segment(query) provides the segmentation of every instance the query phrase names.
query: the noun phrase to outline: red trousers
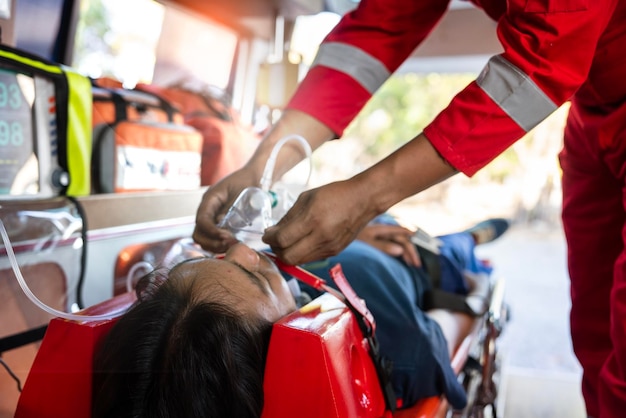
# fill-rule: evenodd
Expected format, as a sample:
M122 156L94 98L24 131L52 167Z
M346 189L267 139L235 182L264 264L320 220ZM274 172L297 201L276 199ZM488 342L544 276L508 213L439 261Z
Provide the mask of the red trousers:
M623 245L626 240L626 104L608 113L588 110L574 103L571 108L565 132L564 145L560 158L563 175L563 224L568 246L568 267L571 280L571 305L570 324L574 351L583 368L582 390L588 414L596 418L626 417L626 252Z

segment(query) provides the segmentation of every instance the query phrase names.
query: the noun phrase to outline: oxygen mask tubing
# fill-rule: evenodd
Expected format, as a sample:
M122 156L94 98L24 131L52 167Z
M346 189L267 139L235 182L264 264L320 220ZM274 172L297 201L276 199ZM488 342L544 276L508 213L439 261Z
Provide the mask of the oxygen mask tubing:
M248 187L241 192L217 227L229 230L235 238L255 249L266 247L261 238L266 228L276 224L289 209L295 201L286 187L274 190L270 189L274 183L272 179L277 156L281 148L289 141L296 141L302 146L309 164L307 177L304 186L308 184L312 172L311 149L309 143L300 135L290 135L283 138L276 143L266 163L260 183L260 187Z
M44 311L54 316L76 321L90 321L105 320L117 317L124 313L125 311L112 312L107 314L93 315L79 315L66 312L55 309L47 305L38 298L35 295L28 286L23 276L20 268L7 232L3 222L0 219L0 232L11 267L17 279L19 285L24 293L33 303Z

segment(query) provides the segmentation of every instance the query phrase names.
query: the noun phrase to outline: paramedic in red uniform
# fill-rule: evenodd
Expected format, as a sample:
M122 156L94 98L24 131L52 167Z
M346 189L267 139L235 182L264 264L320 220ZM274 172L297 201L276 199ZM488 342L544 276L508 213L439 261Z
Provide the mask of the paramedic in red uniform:
M479 0L477 5L497 22L497 34L505 52L490 59L476 80L456 95L449 105L417 136L382 161L350 179L305 192L279 224L267 230L263 238L285 262L297 264L336 254L373 218L403 199L446 179L457 172L473 175L569 99L571 103L560 160L563 171L563 222L567 240L572 303L571 327L574 350L584 369L582 388L589 416L605 418L623 416L626 409L626 252L624 248L626 188L626 0ZM209 189L199 208L194 238L204 247L212 251L224 250L234 240L215 226L216 222L244 187L257 184L273 144L289 133L304 135L314 149L326 141L339 136L372 95L424 39L447 10L448 0L362 0L358 8L346 15L322 43L314 63L281 117L246 166ZM276 177L286 171L303 157L295 145L278 157Z

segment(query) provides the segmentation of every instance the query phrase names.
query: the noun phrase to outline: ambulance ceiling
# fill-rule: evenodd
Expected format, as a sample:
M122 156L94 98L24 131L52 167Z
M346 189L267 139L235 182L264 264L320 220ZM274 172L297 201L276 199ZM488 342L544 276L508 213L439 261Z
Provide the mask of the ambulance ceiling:
M315 14L325 10L324 0L158 0L163 4L181 7L187 10L207 17L235 29L242 34L248 34L267 39L271 39L274 34L274 24L276 16L282 16L287 21L293 21L299 15Z
M242 35L247 34L271 40L275 33L275 16L283 16L287 22L292 21L299 15L315 14L324 11L342 12L356 6L359 0L160 0L165 4L183 8L210 18L237 30ZM464 0L452 0L450 9L426 41L413 54L420 57L457 57L486 56L501 52L501 48L495 34L495 23L482 12Z

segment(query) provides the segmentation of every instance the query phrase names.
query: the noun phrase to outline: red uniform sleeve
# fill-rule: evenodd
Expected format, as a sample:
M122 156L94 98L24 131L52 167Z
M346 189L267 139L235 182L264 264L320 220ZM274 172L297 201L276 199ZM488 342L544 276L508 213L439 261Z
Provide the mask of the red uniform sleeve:
M510 0L508 9L498 23L498 36L504 48L503 58L514 66L558 107L568 100L585 81L595 54L596 46L617 4L616 0ZM503 109L503 104L494 100L474 81L456 96L448 107L440 113L424 132L436 149L456 168L471 176L527 132ZM513 91L507 100L517 100L524 106L524 97L516 97Z
M338 42L353 46L382 62L390 73L396 70L430 32L447 9L448 0L362 0L358 8L345 16L324 40L325 43ZM328 126L339 136L370 98L372 94L349 75L333 69L319 65L311 68L287 106L287 108L300 110L313 116Z
M506 12L498 3L505 0L480 0L480 5L493 15L499 12L505 13L498 19L498 36L505 50L498 61L520 84L516 86L508 84L507 74L501 75L493 71L489 76L491 81L500 77L495 83L504 95L496 98L481 82L473 82L458 94L423 132L444 158L456 168L468 175L472 175L520 138L530 129L571 97L586 79L600 38L616 7L617 0L508 0ZM430 32L447 8L447 1L383 0L363 0L359 8L345 16L324 42L340 42L356 47L383 63L391 74ZM365 88L349 75L328 67L319 65L312 68L287 107L308 113L327 125L339 136L370 98L372 91ZM525 113L537 113L534 109L533 94L550 103L551 109L528 123L524 123Z

